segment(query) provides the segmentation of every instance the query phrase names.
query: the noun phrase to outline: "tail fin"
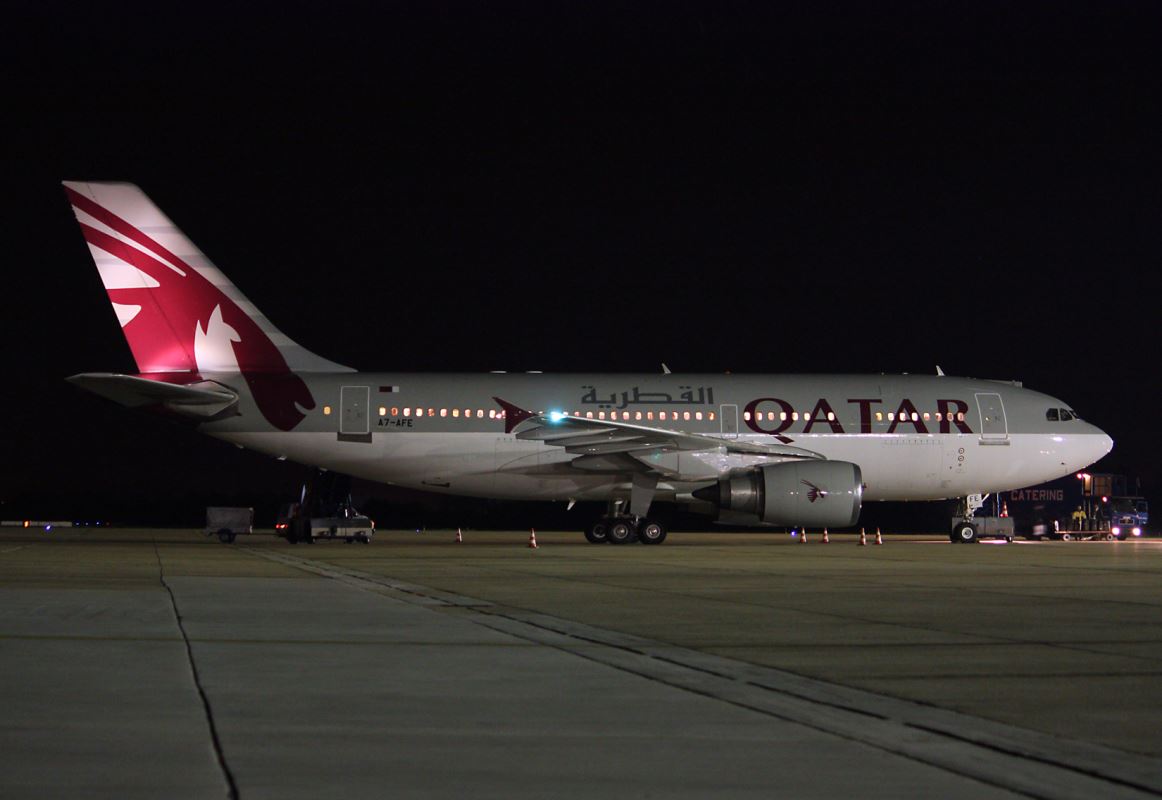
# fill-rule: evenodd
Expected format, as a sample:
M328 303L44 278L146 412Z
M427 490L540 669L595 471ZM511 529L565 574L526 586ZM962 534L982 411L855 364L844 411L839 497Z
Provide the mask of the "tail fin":
M134 184L65 182L65 189L140 373L242 373L268 419L279 427L296 424L303 416L292 407L278 412L261 399L273 400L269 386L283 384L282 399L286 401L285 378L296 372L334 372L351 370L310 353L281 333ZM315 405L303 386L292 391L294 402L308 409Z

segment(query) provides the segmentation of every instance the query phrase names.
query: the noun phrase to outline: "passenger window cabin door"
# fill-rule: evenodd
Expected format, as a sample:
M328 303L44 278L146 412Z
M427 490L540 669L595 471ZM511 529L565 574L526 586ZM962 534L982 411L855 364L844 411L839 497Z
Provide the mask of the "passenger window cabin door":
M980 416L980 442L989 443L1008 444L1007 422L1001 395L994 393L977 393L975 396Z
M724 404L720 406L720 428L723 438L732 439L737 439L739 434L738 423L738 406L735 404Z
M369 407L370 403L370 386L342 386L340 400L340 418L339 437L344 440L370 441Z

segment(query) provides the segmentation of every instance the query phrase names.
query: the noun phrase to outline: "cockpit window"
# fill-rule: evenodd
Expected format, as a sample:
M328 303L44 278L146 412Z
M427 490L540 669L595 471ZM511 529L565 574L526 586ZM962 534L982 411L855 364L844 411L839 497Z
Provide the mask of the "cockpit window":
M1074 419L1072 412L1066 409L1060 409L1059 412L1061 421L1070 421Z
M1051 408L1046 411L1046 419L1049 421L1059 421L1059 413L1057 408Z

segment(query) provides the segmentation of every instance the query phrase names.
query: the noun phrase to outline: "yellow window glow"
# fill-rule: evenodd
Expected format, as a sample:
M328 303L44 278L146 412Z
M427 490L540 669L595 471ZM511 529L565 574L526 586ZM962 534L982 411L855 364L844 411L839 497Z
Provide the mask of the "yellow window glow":
M752 416L750 411L744 411L743 418L744 416L744 420L749 421L751 420Z
M587 411L585 415L587 419L592 419L593 417L593 412L591 411Z
M827 415L827 420L830 421L834 421L836 417L835 416L834 412L828 412Z
M332 409L330 405L325 405L323 409L323 413L326 417L327 416L331 415L332 411Z
M410 407L405 407L403 410L403 416L408 417L412 416L411 415L411 411Z
M416 410L416 417L420 417L424 416L424 410L421 408L417 407Z
M698 421L703 419L703 412L699 411L695 412L695 417Z
M714 421L716 417L715 412L711 411L708 416L708 417L710 421Z
M691 415L689 411L685 411L684 413L683 411L683 419L688 421L689 420Z
M387 415L387 411L386 407L379 407L378 411L380 417L383 417Z
M460 414L460 413L459 409L452 409L452 415L454 418L458 418Z
M603 411L599 411L598 414L598 419L604 420L605 418L605 412Z
M894 412L888 412L887 417L889 421L894 421L895 417L895 416Z
M883 421L883 413L878 411L877 411L875 415L877 421Z

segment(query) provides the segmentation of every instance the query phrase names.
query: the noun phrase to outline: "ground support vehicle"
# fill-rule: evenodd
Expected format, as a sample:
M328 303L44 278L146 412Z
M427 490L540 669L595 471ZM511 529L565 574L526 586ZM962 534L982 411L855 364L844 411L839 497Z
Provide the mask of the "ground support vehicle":
M350 493L350 478L344 475L315 469L301 490L299 502L286 505L280 510L276 524L276 534L285 538L290 544L305 543L311 544L320 539L342 540L348 543L356 542L369 543L374 535L374 521L359 513L353 505Z
M1149 519L1148 501L1141 496L1139 482L1118 474L1082 472L1040 485L1000 493L994 500L996 514L1009 515L1016 519L1016 533L1031 539L1051 538L1067 540L1124 539L1144 536Z
M206 525L204 531L207 536L217 535L220 541L224 543L233 543L238 534L251 534L253 530L253 508L235 507L206 507Z
M1008 517L981 517L959 515L952 517L950 538L953 543L975 543L985 538L1000 538L1011 543L1014 533L1014 527L1013 520Z

